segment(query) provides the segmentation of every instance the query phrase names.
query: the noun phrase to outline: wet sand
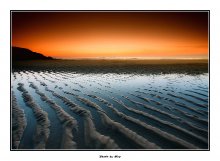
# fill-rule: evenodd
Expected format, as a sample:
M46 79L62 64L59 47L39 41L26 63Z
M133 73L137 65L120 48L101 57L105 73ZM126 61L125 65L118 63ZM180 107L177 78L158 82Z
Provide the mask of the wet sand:
M208 78L208 62L200 60L194 61L187 60L185 62L157 60L153 61L145 60L73 60L53 60L49 61L35 61L21 62L13 64L12 75L12 93L13 99L12 122L16 129L12 128L12 148L15 149L68 149L72 150L79 149L132 149L136 150L141 149L207 149L209 132L208 129L209 124L208 120L209 110L208 93L209 89ZM18 145L23 142L28 143L34 142L33 146L26 144ZM17 125L15 120L21 120ZM33 125L31 122L37 122ZM29 114L26 110L30 110Z

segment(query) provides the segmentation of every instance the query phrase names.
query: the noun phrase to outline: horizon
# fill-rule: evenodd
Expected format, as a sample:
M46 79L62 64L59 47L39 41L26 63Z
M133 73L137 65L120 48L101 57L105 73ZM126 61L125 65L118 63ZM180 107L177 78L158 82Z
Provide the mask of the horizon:
M207 60L210 58L206 57L193 57L195 58L191 57L80 57L66 58L52 57L53 59L62 60ZM41 54L45 56L44 53L39 53L23 47L11 46L13 47L25 49L32 51L30 52L35 52L39 54Z
M171 57L167 58L163 57L81 57L79 58L56 58L54 59L67 60L207 60L209 59L205 57L203 58L201 57L197 58L193 58L181 57Z
M29 49L35 52L58 59L64 59L66 60L73 59L153 59L208 59L208 12L12 12L12 46L17 46Z

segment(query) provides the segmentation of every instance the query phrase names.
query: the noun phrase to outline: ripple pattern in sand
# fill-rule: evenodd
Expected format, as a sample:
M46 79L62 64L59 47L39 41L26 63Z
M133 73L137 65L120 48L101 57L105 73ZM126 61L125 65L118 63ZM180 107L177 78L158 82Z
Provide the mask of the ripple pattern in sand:
M12 139L13 149L19 149L20 142L30 138L23 137L27 123L25 113L26 108L19 107L23 103L32 110L34 118L30 118L36 121L36 127L31 127L33 134L32 138L34 145L34 149L47 149L47 144L54 145L51 143L56 136L61 136L56 143L59 149L208 149L208 125L209 107L207 74L195 75L172 74L158 75L115 74L111 73L102 74L53 71L29 71L17 71L12 73L12 106L13 126ZM60 130L55 128L59 126L63 128ZM47 111L54 110L54 114ZM21 149L26 149L24 144Z

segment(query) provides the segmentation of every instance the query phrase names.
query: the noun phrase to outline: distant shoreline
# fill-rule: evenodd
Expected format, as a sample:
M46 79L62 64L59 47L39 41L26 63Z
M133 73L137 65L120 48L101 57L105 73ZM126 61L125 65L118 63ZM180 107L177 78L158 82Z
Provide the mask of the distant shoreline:
M75 59L54 59L54 61L66 61L70 62L71 61L75 63L84 63L82 62L88 63L92 63L92 64L97 62L98 63L106 62L109 63L123 63L128 64L126 63L137 64L184 64L188 63L192 64L197 63L208 63L208 59L152 59L130 58L127 59L123 58L112 59L104 58L79 58Z
M55 61L59 62L64 61L69 62L73 61L72 62L107 62L115 63L114 62L118 63L119 62L126 63L124 62L136 63L153 64L176 64L181 63L179 64L192 63L207 63L210 61L207 59L147 59L131 58L126 59L124 58L111 59L99 58L84 58L68 59L64 59L55 58L51 59L45 59L27 60L16 60L11 63L21 62L36 61Z

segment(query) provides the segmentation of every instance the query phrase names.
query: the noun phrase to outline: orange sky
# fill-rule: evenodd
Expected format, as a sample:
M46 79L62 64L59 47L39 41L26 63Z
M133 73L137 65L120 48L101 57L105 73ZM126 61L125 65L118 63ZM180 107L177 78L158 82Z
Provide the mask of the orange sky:
M66 59L77 58L118 57L140 57L147 58L152 57L165 58L169 58L173 57L178 58L208 58L208 12L12 12L12 46L27 48L33 51L41 53L47 56Z

